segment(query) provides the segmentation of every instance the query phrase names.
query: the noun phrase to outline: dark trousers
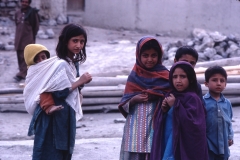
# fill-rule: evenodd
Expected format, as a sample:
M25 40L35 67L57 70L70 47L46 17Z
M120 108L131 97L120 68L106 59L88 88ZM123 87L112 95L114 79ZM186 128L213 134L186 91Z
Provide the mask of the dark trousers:
M27 74L27 66L25 62L24 55L24 51L22 50L17 50L17 56L18 62L19 72L15 75L20 77L22 78L25 78Z
M220 154L216 154L210 150L208 150L209 158L209 160L228 160L228 158L224 158L224 155L222 154L218 155Z

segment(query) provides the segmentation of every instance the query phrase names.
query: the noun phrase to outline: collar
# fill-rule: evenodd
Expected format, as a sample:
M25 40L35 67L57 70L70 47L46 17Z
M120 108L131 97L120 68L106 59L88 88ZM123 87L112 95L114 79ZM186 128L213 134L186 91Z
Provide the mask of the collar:
M209 99L210 98L215 100L210 94L208 91L204 96L205 99ZM220 99L217 101L221 101L225 102L226 100L226 99L222 93L220 93Z

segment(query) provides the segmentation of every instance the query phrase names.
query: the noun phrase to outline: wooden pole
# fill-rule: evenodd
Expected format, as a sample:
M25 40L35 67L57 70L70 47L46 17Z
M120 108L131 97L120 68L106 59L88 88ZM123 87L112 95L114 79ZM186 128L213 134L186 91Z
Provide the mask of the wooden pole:
M240 81L240 75L229 75L227 78L227 84L232 83L239 83ZM199 83L204 84L205 80L205 76L203 75L197 75L197 79Z
M121 84L125 85L127 80L127 76L123 76L125 77L93 77L91 82L88 84L85 85L87 86L112 86Z
M117 91L118 90L114 91L82 91L82 94L84 98L87 97L121 97L123 95L123 91L121 90Z
M238 66L223 66L223 67L226 71L227 72L230 74L239 74L240 72L240 65L236 65ZM196 75L197 74L205 73L205 72L208 67L207 68L203 67L199 67L201 68L195 68Z
M229 58L212 61L200 62L198 62L195 67L196 68L201 67L205 67L207 68L211 66L217 65L224 66L230 66L239 65L240 63L240 57L235 57L233 58Z

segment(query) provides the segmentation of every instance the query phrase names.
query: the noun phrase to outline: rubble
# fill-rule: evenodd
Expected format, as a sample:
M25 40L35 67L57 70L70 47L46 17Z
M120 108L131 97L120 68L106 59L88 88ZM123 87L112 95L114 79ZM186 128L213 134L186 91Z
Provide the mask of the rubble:
M189 46L190 46L196 49L199 54L199 58L198 62L209 61L217 60L227 58L240 57L240 36L236 34L236 35L232 34L228 36L216 31L215 32L209 31L207 31L203 29L196 28L192 30L191 38L170 43L164 44L163 47L165 55L163 58L164 64L165 65L171 65L173 62L176 50L176 48L177 48L184 45Z
M42 29L39 30L37 34L37 37L41 39L51 39L55 37L55 33L54 33L53 29L49 28L50 29L46 29L45 31Z

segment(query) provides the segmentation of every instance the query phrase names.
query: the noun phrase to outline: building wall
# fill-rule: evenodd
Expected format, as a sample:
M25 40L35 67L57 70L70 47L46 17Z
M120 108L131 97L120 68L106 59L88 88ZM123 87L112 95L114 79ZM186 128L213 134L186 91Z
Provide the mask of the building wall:
M135 19L136 21L135 15L138 15L134 12L136 12L136 1L134 0L103 0L99 1L91 0L86 0L85 3L85 7L84 22L93 26L102 27L121 28L121 27L126 28L134 29L135 23L136 25Z
M240 20L240 2L236 0L213 0L215 1L203 0L199 1L193 0L120 0L103 0L99 1L93 0L86 0L85 5L84 24L105 28L108 27L118 29L118 28L137 29L157 33L167 33L173 35L178 35L183 36L190 33L193 28L201 28L213 31L219 31L226 34L239 32Z

